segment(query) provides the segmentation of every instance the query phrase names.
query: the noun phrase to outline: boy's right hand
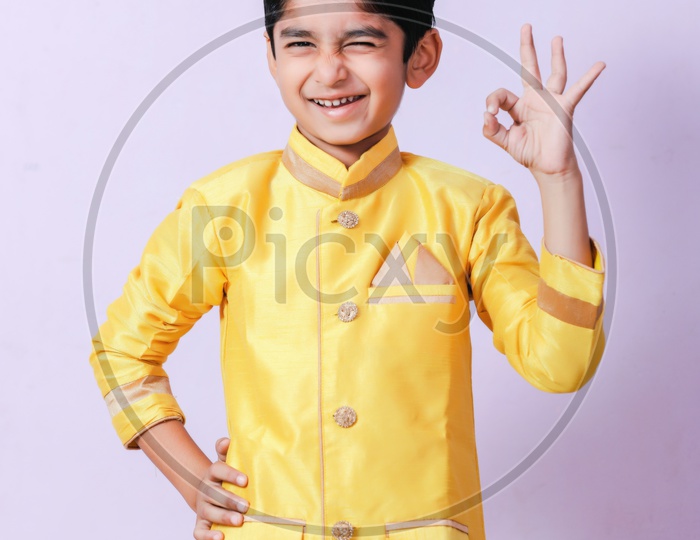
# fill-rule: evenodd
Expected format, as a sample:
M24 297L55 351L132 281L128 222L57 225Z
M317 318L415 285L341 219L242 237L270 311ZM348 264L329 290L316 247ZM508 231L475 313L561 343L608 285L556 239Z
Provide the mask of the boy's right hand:
M212 463L199 485L196 500L196 523L194 531L194 540L224 540L224 534L220 531L212 531L211 527L214 523L226 525L240 526L243 522L243 515L249 508L248 502L222 487L222 482L224 481L241 486L247 485L247 476L234 468L227 465L225 461L230 442L230 438L220 438L215 444L218 460ZM237 480L242 476L242 481Z

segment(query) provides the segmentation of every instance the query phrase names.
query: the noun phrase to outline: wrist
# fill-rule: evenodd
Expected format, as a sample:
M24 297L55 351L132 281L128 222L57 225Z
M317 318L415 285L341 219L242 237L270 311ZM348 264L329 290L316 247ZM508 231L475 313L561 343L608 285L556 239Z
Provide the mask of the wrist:
M568 166L556 172L546 172L530 169L530 171L540 187L541 188L547 188L553 186L562 186L577 185L582 183L582 172L575 161L571 166Z
M182 422L176 421L166 421L155 425L146 431L139 437L138 444L147 456L178 491L191 509L196 512L196 501L201 481L205 477L212 462L197 445L190 436Z
M583 185L583 177L580 169L576 168L556 173L545 173L534 171L532 173L538 185L543 196L552 193L561 194L562 192L575 190L580 191Z

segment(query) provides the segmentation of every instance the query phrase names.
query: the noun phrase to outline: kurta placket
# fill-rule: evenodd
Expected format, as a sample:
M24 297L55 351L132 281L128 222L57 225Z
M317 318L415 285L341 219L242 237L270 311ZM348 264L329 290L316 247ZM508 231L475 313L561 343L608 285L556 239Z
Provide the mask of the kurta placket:
M248 487L223 486L251 502L242 527L214 524L230 539L360 538L480 540L485 539L473 418L469 300L474 300L477 315L494 333L494 345L527 382L547 392L571 392L590 380L605 347L602 329L604 265L600 246L591 238L592 269L548 252L542 241L540 261L520 229L516 206L506 189L465 170L399 150L393 129L349 168L310 143L294 126L286 148L240 160L193 183L150 239L140 265L131 272L122 296L111 305L90 359L117 432L126 448L135 448L138 434L166 418L185 421L162 366L182 335L213 305L221 306L221 365L230 444L226 462L249 475Z

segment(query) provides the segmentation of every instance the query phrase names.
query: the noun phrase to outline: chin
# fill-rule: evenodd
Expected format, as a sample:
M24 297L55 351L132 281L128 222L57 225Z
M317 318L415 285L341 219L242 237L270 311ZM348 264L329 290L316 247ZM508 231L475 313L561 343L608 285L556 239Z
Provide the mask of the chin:
M366 137L361 137L357 138L355 137L340 136L336 137L324 137L321 139L325 142L334 146L349 146L354 145L362 141Z
M330 130L319 130L318 137L327 143L336 146L349 146L359 143L372 136L380 130L356 129L357 128L337 126L338 128Z

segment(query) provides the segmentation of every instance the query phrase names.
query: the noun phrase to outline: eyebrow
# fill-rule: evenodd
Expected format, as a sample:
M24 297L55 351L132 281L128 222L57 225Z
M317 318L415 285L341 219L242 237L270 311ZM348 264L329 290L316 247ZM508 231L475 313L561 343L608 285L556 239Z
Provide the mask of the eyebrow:
M353 29L347 31L342 34L341 39L342 40L352 39L360 37L370 37L378 39L388 39L387 34L381 29L368 25L363 25L363 26ZM281 30L280 35L283 38L304 38L317 39L314 33L298 27L289 27Z

